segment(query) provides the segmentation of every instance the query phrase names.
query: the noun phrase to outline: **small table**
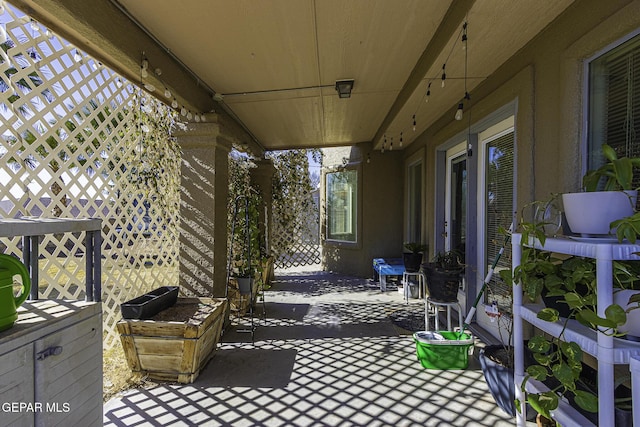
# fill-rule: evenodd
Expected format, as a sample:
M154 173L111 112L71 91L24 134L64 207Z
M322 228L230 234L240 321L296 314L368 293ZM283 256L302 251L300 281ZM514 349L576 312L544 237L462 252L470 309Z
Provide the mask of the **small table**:
M420 297L424 294L426 298L426 278L422 272L412 272L404 271L402 281L404 293L405 302L408 304L410 293L410 287L417 284L418 288L418 297ZM412 278L417 278L417 283L411 283Z
M382 291L386 291L386 276L402 276L405 271L404 264L402 258L373 258L374 280L375 280L376 273L379 277L380 289Z
M429 323L428 319L431 308L433 308L434 313L435 327L436 332L440 330L439 325L439 317L438 315L439 307L446 307L447 315L447 331L453 331L452 327L451 316L451 309L453 308L458 311L459 327L459 331L463 332L463 322L461 306L458 302L442 302L433 300L427 297L425 300L425 330L429 332Z

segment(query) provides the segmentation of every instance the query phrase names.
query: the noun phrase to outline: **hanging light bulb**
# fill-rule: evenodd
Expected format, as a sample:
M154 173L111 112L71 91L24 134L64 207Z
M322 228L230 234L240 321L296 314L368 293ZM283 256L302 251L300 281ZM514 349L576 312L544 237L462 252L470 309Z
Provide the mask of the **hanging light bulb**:
M179 108L178 107L178 103L176 99L174 98L171 104L171 107L175 109Z
M183 105L180 111L180 113L182 116L186 116L187 115L187 111L185 107Z
M52 38L53 37L53 33L52 32L49 28L45 28L45 36L49 38Z
M384 141L381 147L381 153L384 153L385 151L385 144Z
M170 91L167 87L165 87L164 96L167 98L171 98L171 94L172 95Z
M78 63L80 63L82 60L82 56L79 52L78 49L76 49L74 55L74 61Z
M188 120L191 120L193 116L191 112L192 111L188 111L187 116L186 116Z
M428 103L431 92L430 93L431 82L428 83L428 87L427 89L425 102Z
M371 162L371 153L368 153L367 156L367 160L366 160L368 164Z
M194 118L195 122L200 122L200 116L199 114L195 114Z
M413 118L413 130L415 133L416 129L416 116L414 113Z
M463 27L463 32L461 40L462 42L462 50L466 50L467 48L467 22L464 22Z
M116 80L116 86L119 88L121 88L123 85L122 79L118 77Z
M204 113L202 114L201 115L201 121L204 122L206 121L206 117Z
M399 145L401 149L403 146L403 132L401 132L400 135L400 140Z
M31 19L30 22L30 26L31 30L35 31L39 31L40 28L39 27L38 22L33 19Z
M392 151L393 149L393 136L390 141L389 151Z
M442 79L441 86L443 89L445 86L446 74L445 70L446 64L443 64L442 69L443 70L442 72L441 81Z
M146 68L142 67L141 68L141 77L143 78L147 78L148 76L148 72Z
M463 104L461 101L458 105L458 108L455 114L455 120L459 121L462 120L463 116Z

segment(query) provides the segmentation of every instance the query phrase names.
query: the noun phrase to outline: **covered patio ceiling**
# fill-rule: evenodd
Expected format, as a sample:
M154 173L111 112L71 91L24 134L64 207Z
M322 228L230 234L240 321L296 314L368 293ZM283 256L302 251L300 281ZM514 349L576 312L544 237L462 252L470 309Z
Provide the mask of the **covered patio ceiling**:
M404 0L263 0L9 0L14 4L88 53L135 82L151 83L162 100L165 85L179 103L195 113L216 112L236 122L246 131L248 148L254 151L336 146L372 141L379 149L386 135L388 145L394 137L394 148L399 147L401 134L404 148L444 113L453 115L465 92L465 55L467 66L466 91L470 92L568 7L573 0ZM335 89L335 81L352 78L355 82L350 99L339 99ZM468 50L462 50L462 28L465 20L468 24ZM149 61L149 75L141 79L140 66L143 56ZM446 87L441 87L442 64L446 64ZM425 96L429 83L432 83L428 103Z

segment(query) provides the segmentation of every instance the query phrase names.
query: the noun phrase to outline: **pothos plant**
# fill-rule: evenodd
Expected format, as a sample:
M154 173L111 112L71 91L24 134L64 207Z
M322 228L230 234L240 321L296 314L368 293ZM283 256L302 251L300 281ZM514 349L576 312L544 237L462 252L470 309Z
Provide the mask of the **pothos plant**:
M560 322L562 328L559 334L550 338L540 335L532 337L527 344L535 362L526 368L526 374L521 386L523 391L527 382L532 379L552 384L551 389L541 393L527 393L527 402L539 413L547 418L551 418L550 412L557 408L561 397L570 397L582 409L589 412L597 412L598 408L597 396L586 387L580 387L583 355L581 347L575 342L567 342L564 338L564 333L572 318L586 326L614 336L621 336L616 328L626 322L626 312L617 303L605 308L604 317L597 315L597 289L595 260L574 256L564 257L556 256L550 252L523 246L521 264L513 269L513 281L521 284L524 293L530 301L535 302L543 295L560 297L560 302L568 307L568 315L562 318L557 308L545 307L536 314L539 319L549 322ZM614 261L613 266L613 281L616 287L629 288L637 285L637 263ZM521 221L519 225L523 245L533 239L537 239L543 247L546 239L544 222L527 222ZM522 402L515 401L519 411Z

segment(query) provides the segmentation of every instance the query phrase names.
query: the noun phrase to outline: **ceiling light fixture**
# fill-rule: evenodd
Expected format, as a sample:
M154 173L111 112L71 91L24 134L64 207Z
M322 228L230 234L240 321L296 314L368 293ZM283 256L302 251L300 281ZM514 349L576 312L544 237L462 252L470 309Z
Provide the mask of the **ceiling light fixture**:
M346 79L344 80L337 80L335 84L335 88L339 95L339 98L351 98L351 92L353 88L354 84L354 79Z

